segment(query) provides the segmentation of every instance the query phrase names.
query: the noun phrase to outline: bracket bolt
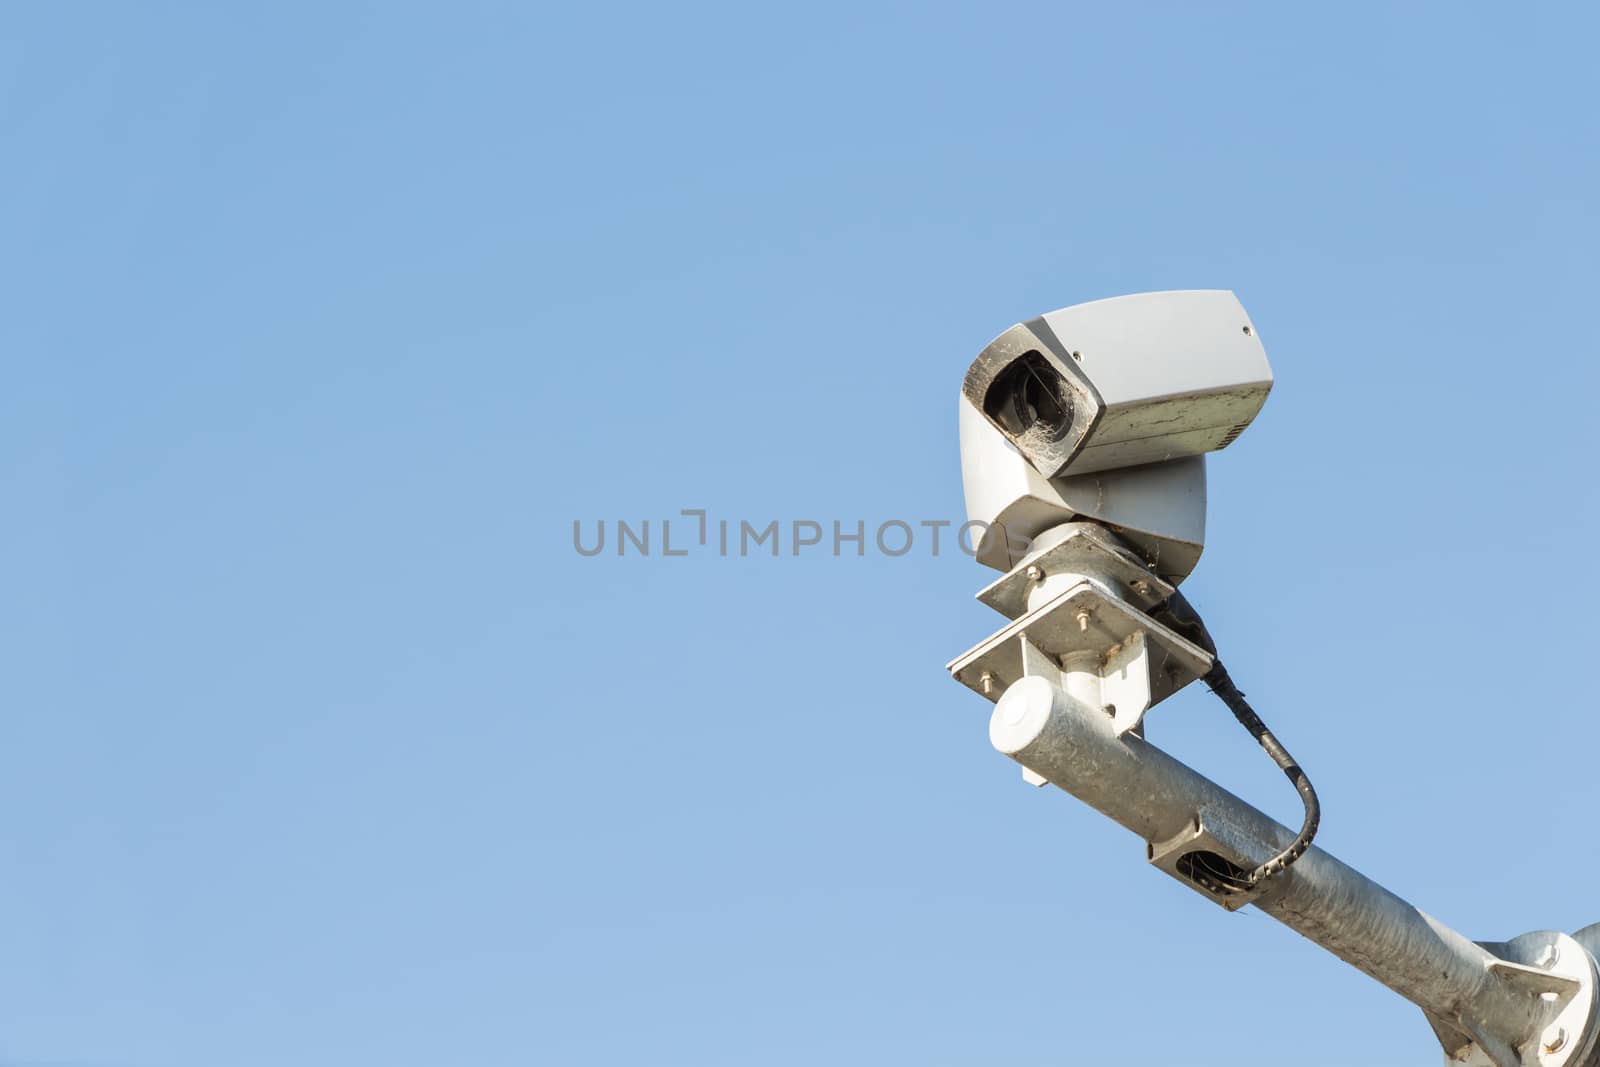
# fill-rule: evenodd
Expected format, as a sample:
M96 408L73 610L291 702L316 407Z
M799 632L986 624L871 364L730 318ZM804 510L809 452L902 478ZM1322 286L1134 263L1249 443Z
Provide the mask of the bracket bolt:
M1567 1041L1568 1035L1564 1027L1557 1026L1551 1032L1547 1032L1542 1048L1548 1053L1555 1053L1564 1047Z
M1559 948L1553 944L1547 946L1542 950L1538 959L1537 965L1547 969L1552 967L1559 961Z
M979 680L982 691L986 696L991 694L994 686L994 679L991 672L985 671L981 673Z
M1041 568L1036 565L1030 565L1026 571L1026 575L1029 580L1036 582L1042 581L1045 576Z
M1080 628L1080 632L1087 632L1090 617L1090 613L1086 610L1081 610L1075 615Z
M1145 596L1149 595L1151 588L1149 583L1143 580L1137 580L1132 583L1132 587L1135 592L1141 596Z

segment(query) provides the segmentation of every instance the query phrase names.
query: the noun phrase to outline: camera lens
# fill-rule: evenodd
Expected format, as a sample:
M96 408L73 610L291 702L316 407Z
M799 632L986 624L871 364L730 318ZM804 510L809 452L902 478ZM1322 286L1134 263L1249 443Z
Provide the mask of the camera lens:
M1074 412L1072 397L1055 368L1038 351L1029 351L1020 356L995 377L984 399L984 412L1014 439L1032 433L1054 440L1064 435L1072 423Z

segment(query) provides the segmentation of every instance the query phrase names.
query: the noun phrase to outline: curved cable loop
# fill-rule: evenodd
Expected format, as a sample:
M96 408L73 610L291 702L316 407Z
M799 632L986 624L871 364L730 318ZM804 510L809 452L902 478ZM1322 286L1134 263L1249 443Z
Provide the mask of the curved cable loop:
M1216 645L1200 616L1181 593L1175 592L1167 602L1152 610L1150 614L1209 652L1214 664L1202 679L1274 761L1294 786L1302 801L1304 816L1300 831L1288 846L1243 876L1219 871L1196 872L1208 887L1221 892L1244 892L1254 888L1288 868L1308 850L1319 828L1321 816L1320 803L1308 776L1247 702L1216 654Z

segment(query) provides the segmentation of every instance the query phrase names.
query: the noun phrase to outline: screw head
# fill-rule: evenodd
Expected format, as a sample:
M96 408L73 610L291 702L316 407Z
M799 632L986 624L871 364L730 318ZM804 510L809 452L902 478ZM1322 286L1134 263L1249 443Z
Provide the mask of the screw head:
M1026 571L1026 577L1035 582L1041 581L1045 576L1041 568L1036 565L1030 565Z
M1151 587L1147 581L1141 580L1137 580L1132 583L1132 587L1135 592L1144 597L1150 593Z
M1537 965L1547 969L1553 967L1559 960L1560 956L1558 947L1552 944L1545 947L1541 952L1539 956Z
M1547 1031L1543 1045L1544 1050L1549 1053L1555 1053L1564 1047L1569 1037L1564 1027L1557 1026L1551 1031Z

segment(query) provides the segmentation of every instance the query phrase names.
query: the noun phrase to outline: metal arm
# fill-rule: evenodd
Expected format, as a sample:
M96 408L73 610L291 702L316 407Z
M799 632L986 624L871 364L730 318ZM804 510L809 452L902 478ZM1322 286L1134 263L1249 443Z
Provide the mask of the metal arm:
M1509 1067L1589 1064L1595 1041L1595 962L1578 940L1560 932L1526 935L1492 953L1422 912L1322 850L1313 846L1298 862L1265 885L1249 902L1424 1009L1454 1061ZM1147 856L1174 876L1213 897L1192 877L1199 864L1221 861L1242 867L1287 845L1294 833L1153 745L1132 734L1117 735L1111 716L1078 700L1042 676L1031 676L1014 683L997 702L990 723L990 739L999 751L1133 831L1148 843Z
M1600 923L1574 934L1538 930L1506 942L1475 942L1450 929L1315 846L1266 879L1249 877L1294 842L1296 834L1144 739L1145 711L1191 681L1209 675L1216 662L1211 647L1150 614L1173 598L1174 590L1102 526L1071 522L1039 536L1030 555L978 596L1014 621L949 665L954 678L996 703L989 728L994 747L1023 766L1026 781L1057 785L1140 836L1149 862L1230 911L1252 904L1421 1007L1451 1062L1488 1067L1600 1067L1600 1013L1596 1012Z

